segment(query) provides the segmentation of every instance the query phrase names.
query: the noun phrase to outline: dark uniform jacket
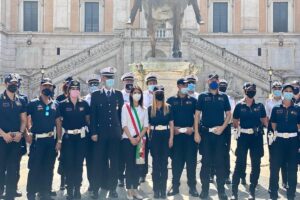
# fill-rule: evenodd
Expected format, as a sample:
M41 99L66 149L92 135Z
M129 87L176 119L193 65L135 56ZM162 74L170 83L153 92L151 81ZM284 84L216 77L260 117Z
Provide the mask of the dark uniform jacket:
M124 102L122 93L118 90L112 90L111 95L108 97L104 89L92 93L91 101L91 134L94 135L98 134L100 137L113 138L121 138L122 131L121 118L121 112Z

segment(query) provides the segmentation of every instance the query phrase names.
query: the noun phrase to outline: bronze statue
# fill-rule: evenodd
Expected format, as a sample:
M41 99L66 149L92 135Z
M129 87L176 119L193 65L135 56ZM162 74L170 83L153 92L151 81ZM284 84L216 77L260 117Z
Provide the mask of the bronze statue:
M188 5L192 5L194 10L196 19L198 24L202 24L200 12L198 2L197 0L135 0L133 7L131 11L130 17L127 23L131 25L134 21L138 10L144 9L145 13L145 17L147 21L147 27L150 38L152 50L152 57L155 57L155 45L156 47L155 33L158 26L168 21L173 25L173 34L174 38L173 47L173 52L172 56L176 58L182 58L182 53L180 49L181 47L181 39L182 33L181 26L184 14L184 11Z

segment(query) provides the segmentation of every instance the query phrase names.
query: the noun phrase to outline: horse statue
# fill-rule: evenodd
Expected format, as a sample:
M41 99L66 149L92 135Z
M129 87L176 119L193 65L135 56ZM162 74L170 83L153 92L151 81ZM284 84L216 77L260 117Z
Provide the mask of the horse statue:
M166 22L170 22L173 27L173 36L174 38L172 52L173 50L172 56L175 58L182 58L181 45L182 31L181 27L184 15L184 12L188 5L192 5L194 10L196 19L198 24L202 24L200 12L199 7L197 0L135 0L134 6L131 12L131 15L128 23L131 24L133 23L137 10L143 8L145 17L147 22L147 30L150 37L151 47L151 53L152 57L155 57L156 39L155 37L157 28Z

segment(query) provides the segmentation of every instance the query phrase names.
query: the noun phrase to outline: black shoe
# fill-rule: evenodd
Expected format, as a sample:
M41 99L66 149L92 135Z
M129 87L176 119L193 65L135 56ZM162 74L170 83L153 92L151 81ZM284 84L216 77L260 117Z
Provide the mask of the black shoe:
M168 191L167 196L174 196L178 194L179 192L179 188L175 187L173 187Z
M230 178L227 178L225 182L226 185L227 183L227 185L231 184L231 182Z
M55 200L48 194L40 194L40 200Z
M91 198L94 199L98 199L99 198L99 194L98 191L92 191L92 193Z
M226 194L227 193L219 193L218 196L220 200L228 200L228 198Z
M118 193L114 190L110 190L109 193L109 198L118 198Z
M124 179L119 179L118 187L119 186L120 187L124 187L125 183L124 185Z
M190 188L189 190L189 194L193 197L199 197L199 194L196 188Z
M54 191L50 191L49 194L51 197L57 196L57 193Z
M166 196L166 191L164 190L163 189L160 193L160 198L162 199L166 199L167 195Z
M245 178L241 178L241 184L243 185L247 185L246 179Z
M214 176L210 176L210 183L214 183Z
M154 194L154 199L159 199L160 197L160 193L157 191L155 191Z
M67 200L73 200L74 199L73 195L71 195L67 194L66 199Z
M81 195L80 190L79 188L75 188L74 193L73 197L74 195L74 199L81 199Z
M286 183L283 183L282 186L286 191L289 187Z
M140 184L145 182L146 181L146 177L142 176L144 177L140 177L139 182Z
M4 198L3 197L4 193L3 195L4 192L1 188L0 193L0 198Z
M208 197L208 192L204 191L202 191L199 196L201 200L202 199L207 199Z

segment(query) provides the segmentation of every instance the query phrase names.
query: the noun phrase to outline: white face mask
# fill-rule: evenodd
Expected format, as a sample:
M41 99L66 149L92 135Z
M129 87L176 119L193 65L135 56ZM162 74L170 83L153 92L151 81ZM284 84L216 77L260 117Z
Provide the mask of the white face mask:
M141 98L141 94L133 94L133 96L132 96L134 101L138 102Z

